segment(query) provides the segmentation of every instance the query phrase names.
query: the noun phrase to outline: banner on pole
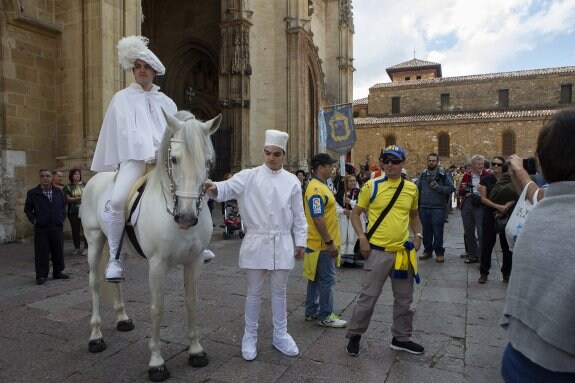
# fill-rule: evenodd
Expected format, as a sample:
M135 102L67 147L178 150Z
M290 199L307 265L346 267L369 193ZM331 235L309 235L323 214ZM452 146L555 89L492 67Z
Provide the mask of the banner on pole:
M320 109L318 121L319 133L320 140L319 145L321 150L323 142L326 143L324 147L332 151L342 154L346 153L352 148L356 141L356 137L353 120L353 116L352 103L347 104L335 105ZM326 140L322 142L322 138Z
M326 152L326 132L327 130L325 121L323 108L320 108L318 115L318 148L320 153Z

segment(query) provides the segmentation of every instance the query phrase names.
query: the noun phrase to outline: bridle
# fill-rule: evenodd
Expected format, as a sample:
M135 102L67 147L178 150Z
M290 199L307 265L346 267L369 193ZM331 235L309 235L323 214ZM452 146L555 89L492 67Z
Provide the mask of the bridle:
M170 193L172 197L173 204L173 208L170 209L165 193L164 198L166 202L166 209L169 214L177 218L178 197L187 198L196 198L196 214L199 219L203 207L202 203L207 191L205 183L209 177L212 161L210 160L206 161L205 176L198 193L190 193L176 190L173 175L173 170L171 158L171 143L184 143L184 141L180 139L172 138L168 147L166 160L165 161L165 167L170 183Z

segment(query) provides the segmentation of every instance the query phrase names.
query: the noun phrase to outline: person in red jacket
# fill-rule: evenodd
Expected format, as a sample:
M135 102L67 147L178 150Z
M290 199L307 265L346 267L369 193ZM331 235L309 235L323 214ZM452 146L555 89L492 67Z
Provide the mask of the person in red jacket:
M482 235L483 206L479 192L478 187L482 178L490 174L484 167L485 158L481 155L474 155L471 159L471 172L464 174L459 189L459 195L464 197L461 203L461 212L464 229L464 235L467 248L468 257L464 263L478 263L480 254L479 244L481 243Z

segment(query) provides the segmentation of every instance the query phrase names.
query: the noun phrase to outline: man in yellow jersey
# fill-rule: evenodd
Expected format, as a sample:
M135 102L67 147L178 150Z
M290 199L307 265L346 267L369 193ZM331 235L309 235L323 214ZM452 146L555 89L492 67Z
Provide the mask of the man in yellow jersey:
M304 275L308 280L305 310L305 321L318 320L319 325L329 327L341 328L347 326L347 321L341 320L333 311L333 288L336 278L336 263L339 267L340 228L336 209L338 205L335 196L326 183L332 172L333 164L338 162L325 153L320 153L312 157L311 164L314 176L307 186L304 201L305 212L308 228L306 253L304 260Z
M406 159L405 149L397 145L391 145L384 150L381 157L386 176L370 180L363 186L351 216L352 224L359 238L361 255L365 258L363 286L351 319L346 336L349 340L346 350L349 355L358 356L361 335L367 331L373 311L387 277L391 277L392 288L394 298L391 348L416 354L423 354L424 348L411 340L413 313L410 308L413 298L413 279L419 282L416 253L421 244L421 225L418 213L418 190L413 182L401 179L401 170ZM369 221L368 232L389 204L402 182L403 185L394 204L368 240L362 229L360 218L360 213L367 212ZM414 234L413 243L409 241L408 225Z

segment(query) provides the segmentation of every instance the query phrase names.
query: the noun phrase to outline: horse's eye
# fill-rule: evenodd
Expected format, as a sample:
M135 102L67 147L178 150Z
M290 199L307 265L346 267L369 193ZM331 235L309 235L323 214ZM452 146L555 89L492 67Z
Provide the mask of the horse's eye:
M177 164L177 160L176 157L172 156L171 155L170 160L172 163L173 164Z

